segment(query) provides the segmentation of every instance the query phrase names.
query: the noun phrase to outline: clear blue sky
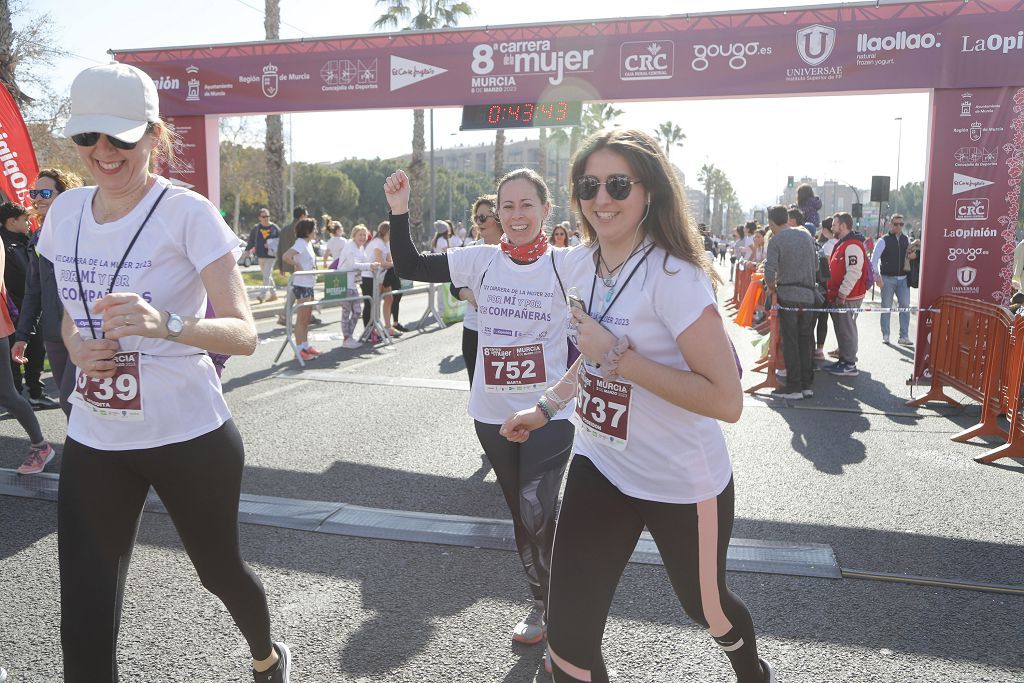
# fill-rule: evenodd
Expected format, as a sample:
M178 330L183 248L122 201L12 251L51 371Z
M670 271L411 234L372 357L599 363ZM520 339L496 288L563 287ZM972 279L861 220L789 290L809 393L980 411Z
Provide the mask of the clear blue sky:
M789 175L834 179L866 188L872 175L896 176L898 123L893 118L903 117L899 182L924 179L929 95L916 93L896 95L712 100L624 104L623 124L650 130L671 117L688 135L684 147L673 151L671 159L685 171L688 183L695 186L697 170L708 161L725 170L746 208L774 201ZM52 72L52 88L63 93L79 70L109 60L106 50L250 41L264 38L262 0L174 0L155 10L136 0L105 0L101 4L55 0L35 0L25 13L50 12L56 24L59 44L75 56L61 60ZM349 157L390 157L410 152L412 111L392 111L304 114L292 116L294 160L329 161ZM757 3L750 0L698 0L685 2L661 0L588 0L582 4L544 0L469 0L476 13L461 25L491 25L621 17L625 6L634 17L774 6L796 7L820 2ZM382 10L370 0L281 0L282 38L367 34ZM436 109L434 135L437 148L493 140L493 133L458 133L459 109ZM509 132L510 140L520 140L531 132ZM263 124L260 116L249 124L257 129Z

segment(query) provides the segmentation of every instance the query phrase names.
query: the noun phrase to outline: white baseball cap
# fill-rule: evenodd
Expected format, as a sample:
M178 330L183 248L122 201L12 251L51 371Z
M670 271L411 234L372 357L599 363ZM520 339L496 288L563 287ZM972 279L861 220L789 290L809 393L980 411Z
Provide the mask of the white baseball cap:
M95 132L106 134L128 142L138 142L144 135L149 124L159 120L159 101L158 92L153 81L146 73L135 67L126 64L115 63L88 68L77 75L71 87L72 114L62 132L66 138L80 133Z

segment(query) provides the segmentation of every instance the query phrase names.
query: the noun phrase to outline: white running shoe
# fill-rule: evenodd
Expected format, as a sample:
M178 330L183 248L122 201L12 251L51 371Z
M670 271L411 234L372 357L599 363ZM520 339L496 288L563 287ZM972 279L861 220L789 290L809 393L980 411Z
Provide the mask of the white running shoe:
M513 633L512 639L517 642L530 645L538 643L545 638L544 609L540 603L535 602L529 613L515 626Z
M344 348L352 349L361 347L362 343L352 337L343 341L342 346Z

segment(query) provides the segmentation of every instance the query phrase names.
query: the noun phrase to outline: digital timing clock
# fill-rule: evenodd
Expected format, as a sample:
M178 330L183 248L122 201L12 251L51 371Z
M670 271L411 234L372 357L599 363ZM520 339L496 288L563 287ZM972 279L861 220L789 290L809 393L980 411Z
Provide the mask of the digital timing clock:
M568 126L580 125L582 110L582 102L551 101L503 104L477 104L464 106L460 130L490 130L518 128Z

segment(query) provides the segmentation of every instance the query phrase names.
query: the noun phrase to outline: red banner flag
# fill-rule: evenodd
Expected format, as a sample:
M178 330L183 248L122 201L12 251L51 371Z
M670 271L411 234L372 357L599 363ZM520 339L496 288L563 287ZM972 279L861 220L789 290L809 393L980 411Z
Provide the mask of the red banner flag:
M0 85L0 189L10 200L27 207L30 205L29 190L38 175L38 166L31 140L19 108L6 88Z

